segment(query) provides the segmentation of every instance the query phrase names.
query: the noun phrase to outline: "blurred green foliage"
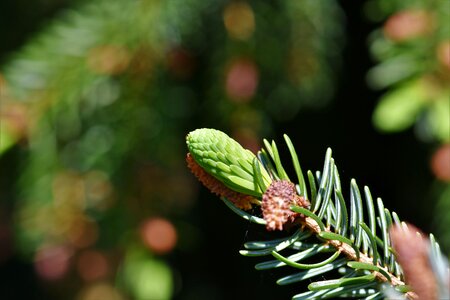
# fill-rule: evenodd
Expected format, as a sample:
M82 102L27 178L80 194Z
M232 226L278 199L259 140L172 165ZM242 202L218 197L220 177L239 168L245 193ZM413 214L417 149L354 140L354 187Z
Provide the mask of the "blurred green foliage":
M66 300L69 294L82 299L170 299L176 289L174 280L176 270L165 262L165 254L189 248L189 226L181 226L196 198L195 184L184 164L185 148L183 135L197 126L212 126L225 129L247 148L258 149L260 135L271 132L273 121L291 120L303 107L322 107L333 95L336 72L339 68L343 37L343 16L336 1L241 1L237 2L193 0L183 1L153 1L98 0L77 2L62 12L11 56L1 68L0 79L2 97L0 154L17 151L21 159L20 176L14 180L14 222L16 243L22 256L34 262L37 273L43 280L76 282L58 296ZM164 222L151 222L160 217Z
M370 18L379 21L385 21L382 27L374 31L370 37L371 51L375 59L379 62L368 74L368 82L374 89L390 89L381 99L375 111L373 120L376 127L383 131L390 132L397 132L416 124L418 136L423 140L436 140L442 142L450 141L450 49L450 28L446 25L450 16L450 9L446 0L427 1L392 1L377 0L367 2L366 11Z
M433 143L434 152L430 161L430 167L437 181L431 189L430 198L437 199L435 212L437 219L432 223L436 231L442 238L442 245L450 250L450 216L449 212L450 202L448 195L450 176L450 30L448 25L450 17L450 6L448 0L420 1L401 1L371 0L366 3L366 15L375 22L383 22L381 27L375 30L370 37L370 49L374 58L378 63L369 72L367 77L369 85L375 89L385 90L373 113L373 123L382 132L399 132L414 126L416 135L422 141Z
M172 274L169 266L159 259L151 256L146 249L138 247L129 247L128 252L125 257L120 275L119 281L125 290L129 290L130 294L134 294L134 299L138 300L157 299L171 299L173 292Z

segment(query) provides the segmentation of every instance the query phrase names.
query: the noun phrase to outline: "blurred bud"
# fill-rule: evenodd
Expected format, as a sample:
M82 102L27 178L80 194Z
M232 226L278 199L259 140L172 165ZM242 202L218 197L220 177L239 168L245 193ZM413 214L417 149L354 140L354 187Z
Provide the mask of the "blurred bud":
M405 10L391 16L386 22L383 29L386 37L396 42L400 42L412 39L418 37L424 36L432 31L434 26L432 17L427 11L421 10Z
M429 242L427 238L423 237L423 233L419 229L409 223L406 227L396 226L390 227L389 234L396 253L396 257L405 275L406 283L411 286L413 290L417 295L417 299L438 299L437 295L438 289L437 282L430 264L429 255Z
M175 47L168 52L166 60L167 60L167 67L170 72L176 77L180 79L188 79L192 74L195 68L195 61L193 55L186 50L180 47Z
M233 61L228 69L226 76L226 91L231 100L237 102L248 102L255 95L258 84L259 78L259 72L257 67L255 63L247 59L239 59L234 61Z
M109 272L109 266L108 261L105 255L99 251L93 250L83 251L78 257L76 267L79 274L82 279L86 281L92 281L97 280L103 278L107 276Z
M247 3L243 2L232 2L226 6L223 14L224 24L229 36L234 39L245 40L251 37L255 29L255 25L254 14L252 9Z
M46 280L57 280L63 278L68 271L70 266L70 259L72 255L72 251L69 247L65 246L45 246L38 250L35 256L34 262L36 271L38 275L42 278Z
M430 163L432 171L436 178L445 182L450 182L450 144L444 144L437 149L433 155Z
M443 66L448 70L450 70L450 40L442 42L438 45L437 52L437 56L439 63Z
M77 298L77 300L123 300L125 299L116 288L114 288L111 284L107 283L98 283L88 286L87 288L83 289Z
M142 240L146 246L154 252L158 254L163 254L171 251L174 247L177 241L177 233L175 227L168 220L161 218L154 218L146 220L141 226L140 229L140 235Z
M109 75L116 75L121 73L125 71L129 64L130 60L130 56L128 51L123 47L111 45L101 45L90 50L90 51L87 57L87 63L90 69L95 73Z

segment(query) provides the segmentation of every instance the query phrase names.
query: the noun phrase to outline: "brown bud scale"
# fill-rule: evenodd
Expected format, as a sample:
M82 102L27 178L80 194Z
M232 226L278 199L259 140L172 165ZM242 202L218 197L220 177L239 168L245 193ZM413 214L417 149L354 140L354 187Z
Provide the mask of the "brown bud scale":
M294 222L296 218L300 216L300 214L294 212L289 208L293 205L297 205L303 207L308 207L310 203L306 199L297 195L295 185L291 182L284 180L279 181L273 181L262 196L262 208L263 218L267 221L266 229L270 231L275 230L283 230L284 224Z
M212 176L205 171L194 159L190 153L188 153L186 159L187 164L192 173L196 176L201 183L213 193L220 197L224 197L231 201L235 206L241 209L246 210L250 210L252 207L252 203L256 203L258 202L254 197L237 192L230 189L217 179Z

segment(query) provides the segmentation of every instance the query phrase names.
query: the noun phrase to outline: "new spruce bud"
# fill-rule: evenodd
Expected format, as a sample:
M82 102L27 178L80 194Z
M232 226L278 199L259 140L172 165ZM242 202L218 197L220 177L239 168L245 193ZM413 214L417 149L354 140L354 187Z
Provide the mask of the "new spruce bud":
M259 186L257 182L253 167L253 162L256 157L251 151L244 149L241 145L224 133L218 130L203 128L191 132L187 135L186 140L187 146L194 159L203 169L221 182L230 189L240 193L254 196L260 198L264 192ZM272 182L267 172L264 168L260 168L263 182L266 188Z

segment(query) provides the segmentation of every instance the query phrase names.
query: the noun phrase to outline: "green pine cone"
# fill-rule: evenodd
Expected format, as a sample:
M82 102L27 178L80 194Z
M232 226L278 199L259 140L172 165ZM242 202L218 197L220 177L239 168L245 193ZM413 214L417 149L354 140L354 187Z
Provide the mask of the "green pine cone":
M186 136L186 141L189 151L197 163L208 173L216 178L229 188L240 193L251 195L260 198L263 192L257 183L253 168L253 161L256 157L251 151L244 149L241 145L224 133L218 130L203 128L191 132ZM271 180L267 172L264 168L260 168L265 188L270 185Z

